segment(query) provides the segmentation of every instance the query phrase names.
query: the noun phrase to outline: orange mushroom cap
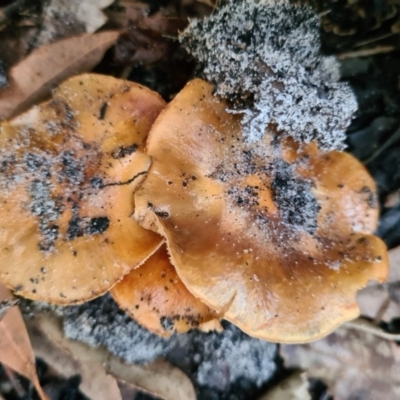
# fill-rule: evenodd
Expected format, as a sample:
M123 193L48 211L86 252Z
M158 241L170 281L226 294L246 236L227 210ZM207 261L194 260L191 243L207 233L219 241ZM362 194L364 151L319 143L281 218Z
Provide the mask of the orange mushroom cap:
M133 192L146 175L151 159L141 151L151 125L166 104L159 95L137 84L101 75L88 74L71 78L55 90L52 99L9 121L2 122L0 126L0 163L1 169L0 202L1 206L0 227L0 281L21 295L33 299L65 304L80 302L100 295L105 292L133 268L137 267L161 245L162 240L155 234L141 228L133 218Z
M198 328L202 330L221 329L217 314L189 292L180 279L170 262L165 244L143 264L140 268L133 270L111 289L111 293L117 304L143 326L149 330L162 336L170 336L173 332L184 333L194 328Z
M227 103L212 95L213 87L204 81L194 80L189 83L162 112L152 127L147 144L147 153L153 160L149 175L135 195L135 217L142 225L165 236L173 264L186 287L199 299L250 335L276 342L305 342L317 339L327 334L340 324L357 316L358 310L355 300L356 291L372 279L383 281L387 275L387 256L384 242L371 234L375 227L378 213L374 182L360 163L348 154L336 152L320 152L315 144L301 146L281 138L272 125L262 141L252 144L246 143L242 136L240 116L227 112Z

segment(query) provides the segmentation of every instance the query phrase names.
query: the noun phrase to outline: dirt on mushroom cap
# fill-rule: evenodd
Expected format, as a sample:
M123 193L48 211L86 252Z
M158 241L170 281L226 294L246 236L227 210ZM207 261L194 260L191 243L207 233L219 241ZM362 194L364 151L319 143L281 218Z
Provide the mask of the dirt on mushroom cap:
M169 336L175 332L183 333L195 328L203 330L221 330L222 328L218 320L218 315L189 292L181 281L169 260L169 256L165 244L154 254L139 268L132 271L125 276L123 280L115 285L111 291L112 296L122 309L143 326L153 332L163 336Z
M158 236L141 228L132 217L134 209L133 192L145 176L150 165L150 159L142 150L144 141L153 122L165 105L159 95L137 84L100 75L88 74L75 77L62 84L54 93L52 99L9 121L3 121L0 126L0 143L1 177L0 198L2 214L0 220L0 280L19 294L29 298L63 304L80 302L101 295L133 268L137 267L160 246L162 240Z
M354 294L370 280L384 280L387 275L386 247L380 239L372 235L378 211L373 201L375 186L363 166L349 155L333 152L322 153L311 148L295 149L300 157L291 159L294 150L271 125L263 140L254 145L246 143L241 134L240 117L226 112L227 104L212 95L213 87L204 81L194 80L187 85L165 109L152 127L147 144L147 153L154 159L149 175L135 195L135 217L144 227L158 231L166 237L173 264L183 282L194 295L246 332L257 337L278 342L306 342L324 336L341 323L355 317L358 312ZM346 205L341 203L339 191L345 191ZM350 171L339 175L334 172L338 164L340 171ZM353 206L362 211L354 215Z

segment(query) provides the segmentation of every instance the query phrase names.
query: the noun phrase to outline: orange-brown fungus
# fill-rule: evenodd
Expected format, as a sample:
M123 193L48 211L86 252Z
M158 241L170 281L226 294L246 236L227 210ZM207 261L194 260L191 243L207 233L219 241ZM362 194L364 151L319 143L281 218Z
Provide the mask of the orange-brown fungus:
M0 167L1 171L0 200L1 207L0 230L0 280L19 294L26 297L62 304L78 302L95 297L106 291L123 276L150 256L162 244L158 236L141 228L133 218L133 191L144 178L152 161L141 150L151 125L165 105L164 101L155 93L137 84L99 75L81 75L66 81L55 91L51 100L38 106L10 121L3 121L0 126Z
M129 314L138 322L149 330L163 336L170 336L173 332L183 333L194 328L206 330L219 328L218 315L190 293L183 284L170 262L166 248L164 245L139 268L132 271L119 283L115 285L111 291L112 295L121 308Z
M173 264L186 287L198 298L250 335L276 342L306 342L324 336L341 323L357 316L358 310L355 300L356 291L372 279L382 281L387 277L387 258L385 244L372 234L375 227L378 213L374 182L360 163L348 154L336 152L321 152L315 144L300 146L282 138L272 125L262 141L252 144L246 143L242 136L240 116L228 113L226 103L212 95L213 87L204 81L194 80L185 87L158 117L149 134L147 153L154 159L149 174L135 196L135 217L145 227L155 230L166 237Z

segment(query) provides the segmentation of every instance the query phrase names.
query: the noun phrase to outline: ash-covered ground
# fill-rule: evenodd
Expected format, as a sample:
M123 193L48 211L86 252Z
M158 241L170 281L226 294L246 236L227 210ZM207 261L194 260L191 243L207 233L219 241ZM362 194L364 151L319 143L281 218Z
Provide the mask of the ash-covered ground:
M113 354L130 363L148 363L159 357L166 359L186 373L191 379L197 391L198 400L240 400L255 398L274 376L276 368L277 345L250 337L228 322L223 322L224 331L206 333L194 330L186 334L176 334L167 339L157 336L139 325L122 311L108 294L80 306L58 307L48 306L62 318L66 337L86 343L92 346L104 346ZM42 303L23 303L23 310L28 315L49 308Z

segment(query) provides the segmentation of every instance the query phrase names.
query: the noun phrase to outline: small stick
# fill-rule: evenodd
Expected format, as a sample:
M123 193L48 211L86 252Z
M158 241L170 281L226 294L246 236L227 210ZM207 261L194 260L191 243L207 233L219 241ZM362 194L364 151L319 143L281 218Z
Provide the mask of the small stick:
M393 334L385 332L368 321L365 320L361 318L345 323L344 326L348 328L354 329L375 335L375 336L388 340L396 341L400 341L400 334Z
M391 52L395 50L395 46L381 46L372 49L358 50L339 54L337 59L343 60L351 58L361 57L365 57L373 55L387 53Z

